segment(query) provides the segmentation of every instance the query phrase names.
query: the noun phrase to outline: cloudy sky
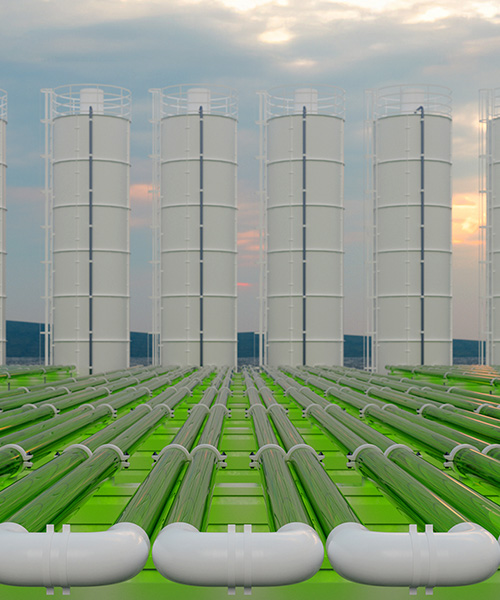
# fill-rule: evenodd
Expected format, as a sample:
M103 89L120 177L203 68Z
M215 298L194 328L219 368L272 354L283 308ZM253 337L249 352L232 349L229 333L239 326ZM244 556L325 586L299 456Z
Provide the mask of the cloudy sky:
M131 191L132 211L132 284L131 329L145 331L150 330L150 201L148 192L151 176L150 88L193 82L228 85L239 92L239 330L246 331L257 328L257 298L258 152L258 91L282 84L330 84L346 89L345 164L345 290L346 296L345 333L363 333L363 148L364 90L393 84L422 83L445 85L451 89L453 100L453 138L454 337L477 338L478 186L478 89L500 87L500 7L496 1L314 0L3 0L0 27L0 87L9 93L7 157L8 167L7 286L9 320L43 321L43 229L43 160L43 101L39 90L72 83L97 83L117 85L131 89L133 99Z

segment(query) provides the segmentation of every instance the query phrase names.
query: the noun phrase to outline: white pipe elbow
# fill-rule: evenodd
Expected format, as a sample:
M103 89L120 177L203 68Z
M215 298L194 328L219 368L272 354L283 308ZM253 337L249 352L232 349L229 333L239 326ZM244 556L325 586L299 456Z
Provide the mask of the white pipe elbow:
M228 532L200 532L188 523L171 523L161 531L153 546L152 556L155 566L164 577L178 583L201 586L219 586L228 587L230 591L237 587L249 589L253 586L275 586L292 584L307 580L315 574L321 566L324 556L324 548L317 533L308 525L301 523L291 523L282 527L276 532L251 532L251 526L245 525L244 532L236 532L234 526L228 526Z
M500 564L500 547L493 535L478 525L471 523L462 523L454 526L446 533L434 533L431 525L427 525L425 533L418 533L415 525L411 525L409 533L395 532L374 532L357 523L344 523L334 528L327 539L327 554L333 568L343 577L354 582L371 585L408 587L414 592L419 585L431 589L437 586L457 586L475 584L488 578L496 571Z
M31 533L17 523L1 523L0 528L0 583L15 586L46 587L49 591L58 586L67 589L73 586L93 586L113 584L127 580L138 574L144 566L149 556L150 542L145 532L137 525L130 523L118 523L106 531L98 532L71 532L69 526L65 525L62 532L54 532L53 527L48 525L45 533Z

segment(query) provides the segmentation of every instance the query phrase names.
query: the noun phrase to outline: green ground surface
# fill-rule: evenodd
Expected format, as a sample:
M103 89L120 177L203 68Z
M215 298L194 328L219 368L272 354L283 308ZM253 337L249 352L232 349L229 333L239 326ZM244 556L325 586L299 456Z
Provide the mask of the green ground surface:
M228 405L233 415L225 421L219 449L227 454L227 467L216 471L204 524L205 531L227 531L227 524L235 524L238 530L251 523L254 531L269 531L271 523L265 486L261 471L249 467L249 453L258 449L252 420L244 415L248 405L242 374L234 374ZM208 383L195 388L193 395L176 407L174 419L165 418L149 437L143 441L130 459L130 467L122 470L96 488L91 495L78 503L70 517L65 519L73 531L97 531L106 529L112 525L151 469L153 452L158 452L171 441L187 418L189 408L199 401ZM370 482L355 469L347 469L345 456L330 437L309 419L302 417L302 409L267 380L278 402L288 408L288 416L309 445L324 455L324 466L364 525L376 531L407 531L411 520ZM347 600L398 600L408 597L408 589L365 586L349 582L336 575L325 558L321 570L309 581L295 585L272 588L253 588L252 595L256 599L282 600L330 599ZM163 578L156 570L151 557L142 572L130 581L119 584L94 588L71 588L71 596L76 599L132 600L169 598L214 600L227 597L227 588L200 588L175 584ZM438 599L467 599L496 600L500 592L500 572L484 583L461 588L436 588L433 595ZM45 596L45 588L19 588L0 585L0 597L8 599L41 598ZM71 444L80 442L102 427L102 423L84 429L62 444L61 449ZM484 485L467 479L465 483L499 503L497 491ZM183 474L157 526L152 542L160 530ZM396 442L405 443L403 439L386 427L376 427ZM303 498L314 524L316 519L306 497ZM36 468L53 457L53 453L36 464ZM8 485L13 479L4 479L0 487ZM418 597L425 596L425 589L418 589ZM243 596L243 589L236 589L236 596ZM128 407L119 412L119 417L129 411ZM63 523L55 522L56 530L60 529ZM55 595L61 597L62 591L56 588ZM438 462L425 455L431 462Z

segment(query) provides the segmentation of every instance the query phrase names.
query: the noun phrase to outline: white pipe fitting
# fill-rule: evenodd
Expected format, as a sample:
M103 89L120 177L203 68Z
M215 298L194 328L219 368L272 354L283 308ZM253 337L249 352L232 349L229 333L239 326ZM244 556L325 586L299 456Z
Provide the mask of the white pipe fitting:
M161 531L154 544L152 554L155 566L165 578L178 583L201 586L218 586L227 587L232 594L237 586L249 591L252 586L276 586L297 583L311 578L320 568L324 557L324 548L317 533L308 524L298 523L291 523L282 527L276 532L251 532L251 525L244 525L244 532L236 532L234 525L228 525L228 532L200 532L192 525L185 523L173 523L168 525Z
M55 532L53 526L48 525L45 533L31 533L19 524L6 522L0 524L0 584L17 586L46 587L47 593L52 594L54 587L62 587L66 595L71 586L93 586L113 584L127 580L138 574L143 568L149 556L150 542L145 532L137 525L130 523L118 523L106 531L98 532L70 532L70 525L64 525L62 532Z
M327 539L327 554L333 568L343 577L354 582L371 585L410 587L410 593L415 594L418 586L425 586L430 594L432 588L438 586L457 586L474 584L489 578L496 571L500 564L500 547L493 535L475 523L462 523L454 526L446 533L434 533L431 525L426 525L425 533L418 533L415 525L410 525L409 533L393 532L372 532L359 523L344 523L334 528Z

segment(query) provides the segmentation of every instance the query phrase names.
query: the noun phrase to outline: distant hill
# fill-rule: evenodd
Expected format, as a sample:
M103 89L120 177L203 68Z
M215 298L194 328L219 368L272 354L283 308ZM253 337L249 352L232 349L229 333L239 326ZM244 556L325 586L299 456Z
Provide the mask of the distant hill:
M37 358L43 363L44 355L43 325L39 323L16 321L6 321L7 347L7 357L26 358ZM259 334L252 332L239 332L238 337L238 358L247 359L257 358L259 350ZM478 362L479 345L478 341L457 339L453 341L453 361L466 358L473 362ZM141 332L131 332L131 358L147 359L151 356L150 338L149 334ZM357 335L344 335L344 357L349 358L361 358L363 354L363 336Z

